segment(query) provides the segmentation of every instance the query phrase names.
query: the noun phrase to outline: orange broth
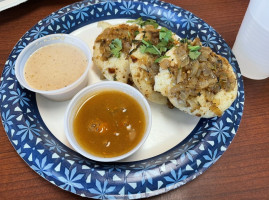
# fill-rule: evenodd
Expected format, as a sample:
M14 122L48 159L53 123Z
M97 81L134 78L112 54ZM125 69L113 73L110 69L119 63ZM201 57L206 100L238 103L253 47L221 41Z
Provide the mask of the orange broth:
M77 141L83 149L95 156L108 158L122 155L132 150L142 139L145 132L146 124L146 120L144 112L139 103L132 97L122 92L105 90L92 96L83 104L80 107L76 113L74 118L73 127L74 135Z

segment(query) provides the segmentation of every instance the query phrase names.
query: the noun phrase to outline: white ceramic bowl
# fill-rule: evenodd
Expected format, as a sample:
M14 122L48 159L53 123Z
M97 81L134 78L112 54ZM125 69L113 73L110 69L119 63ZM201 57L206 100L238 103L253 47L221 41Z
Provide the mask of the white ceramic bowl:
M74 36L67 34L53 34L51 35L45 36L34 41L27 45L19 55L16 61L15 66L15 74L17 79L21 85L25 88L29 90L40 94L44 96L49 99L57 101L64 101L70 99L79 91L87 85L88 81L88 72L91 66L92 59L92 55L90 50L86 43ZM88 64L84 72L81 77L71 84L66 87L60 89L48 91L40 90L31 87L26 81L24 75L24 68L25 64L30 56L37 50L42 47L56 43L63 43L72 45L82 50L86 56L88 61Z
M151 110L149 105L145 97L136 89L124 83L112 81L104 81L91 85L85 88L75 95L69 104L65 114L64 121L64 128L66 136L69 142L74 149L79 153L84 156L93 160L104 162L110 162L120 160L125 158L131 155L137 151L142 145L146 140L150 132L152 121ZM130 151L122 155L115 157L107 158L94 156L86 151L79 145L74 136L73 129L73 125L74 117L76 112L79 108L88 98L97 93L105 90L114 90L123 92L134 98L138 102L142 108L145 114L146 121L146 125L145 132L143 137L137 146Z

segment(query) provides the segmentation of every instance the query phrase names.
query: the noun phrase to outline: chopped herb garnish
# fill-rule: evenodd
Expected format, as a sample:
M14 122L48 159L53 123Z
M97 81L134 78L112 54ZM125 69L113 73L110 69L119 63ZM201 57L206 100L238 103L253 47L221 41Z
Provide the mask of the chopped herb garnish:
M146 41L145 38L142 40L141 39L141 44L139 48L141 53L147 53L151 54L156 55L158 56L155 62L158 63L164 58L167 58L168 56L163 55L174 46L173 42L174 40L172 36L173 36L173 32L164 27L162 27L159 32L159 43L158 43L155 45L152 44L151 41ZM141 26L150 25L154 26L154 28L158 28L159 25L158 24L155 20L149 19L148 18L145 22L141 17L135 20L128 20L127 23L135 23ZM136 36L139 32L136 35L136 31L135 34Z
M158 47L161 53L166 52L167 52L167 47Z
M122 48L122 41L118 38L117 38L113 40L112 41L110 45L109 44L111 52L113 55L114 56L118 58L120 57L120 52Z
M139 17L138 19L132 20L128 20L127 23L135 23L141 26L142 27L143 26L145 21L141 18L143 17Z
M162 55L166 53L169 49L165 46L158 46L157 44L157 48L158 48Z
M197 51L201 49L201 46L196 45L198 46L196 46L188 45L188 49L191 51Z
M161 53L155 45L152 45L152 46L155 50L157 53L155 54L161 55Z
M183 43L188 43L189 45L189 42L187 38L183 38L185 39L181 39L180 42Z
M152 25L155 29L158 28L159 24L154 20L152 19L148 19L145 21L145 25Z
M166 52L173 47L173 43L172 42L174 41L172 37L173 34L172 31L171 31L166 28L162 27L159 33L159 39L160 41L156 46L159 50L161 53L161 54Z
M167 46L167 42L165 41L160 41L157 45L157 47L166 47Z
M127 23L134 23L142 27L147 25L151 25L155 28L158 28L159 25L158 24L155 20L151 19L147 19L145 22L140 16L138 19L134 20L128 20Z
M192 60L196 60L199 56L201 53L202 52L196 51L191 51L189 52L189 56Z
M155 46L160 50L161 53L165 52L163 53L167 52L167 50L171 49L173 45L172 46L167 43L168 42L162 41L160 42Z
M167 29L168 28L162 27L159 34L159 39L162 41L164 41L168 43L169 41L173 41L172 35L172 31Z
M197 51L201 49L201 46L197 45L197 46L188 45L188 49L190 50L189 53L189 57L193 60L195 60L200 56L201 52Z
M158 49L153 45L148 46L148 47L145 45L141 45L140 48L141 53L148 53L156 55L160 55L160 53Z
M158 58L153 62L158 63L160 63L161 60L165 58L169 58L171 56L167 56L165 55L163 56L162 56Z
M151 44L150 41L141 40L143 41L141 42L145 45L141 45L140 48L140 52L143 53L148 53L156 55L161 55L161 53L156 46Z
M136 37L139 33L139 31L135 31L134 34Z
M147 47L146 45L141 45L140 48L140 52L143 53L148 53L156 55L160 55L160 51L155 47L157 46L151 45Z
M147 49L146 45L141 45L140 47L140 51L141 53L145 53L146 51L146 47Z
M143 42L147 47L152 44L149 42L151 41L146 42L148 41L142 40L142 44Z

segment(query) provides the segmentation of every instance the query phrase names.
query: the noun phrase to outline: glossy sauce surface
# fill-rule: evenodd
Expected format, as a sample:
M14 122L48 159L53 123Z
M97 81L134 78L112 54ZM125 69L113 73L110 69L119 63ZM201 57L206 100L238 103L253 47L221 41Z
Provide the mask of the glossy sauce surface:
M73 126L74 135L77 141L83 149L96 156L109 158L122 155L133 149L141 140L145 132L146 122L144 111L136 100L132 97L120 91L110 91L102 91L90 97L78 110L75 116Z
M79 48L69 44L58 43L42 47L36 51L30 56L25 65L24 71L24 75L27 82L33 88L46 91L59 89L67 86L71 84L77 80L84 72L86 68L88 63L86 55Z

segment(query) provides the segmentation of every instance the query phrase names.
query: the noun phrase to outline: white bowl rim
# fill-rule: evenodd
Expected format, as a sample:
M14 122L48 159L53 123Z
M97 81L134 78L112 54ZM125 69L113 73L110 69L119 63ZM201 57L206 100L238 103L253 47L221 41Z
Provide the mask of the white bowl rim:
M119 82L113 81L102 81L88 86L84 88L79 92L75 95L69 103L65 113L64 120L64 128L65 134L68 140L71 145L77 152L86 157L93 160L103 162L112 162L116 161L121 160L128 157L133 154L144 144L150 133L151 128L152 124L152 116L150 107L148 102L146 99L138 90L131 86L127 84ZM101 87L96 91L103 91L107 89L109 89L119 91L126 93L119 87L123 87L126 89L130 90L137 95L140 99L143 105L136 99L137 101L140 105L146 107L144 108L146 109L142 108L145 114L146 119L148 123L146 125L146 129L143 137L140 141L133 149L128 152L124 154L119 156L106 158L95 156L87 152L78 144L75 143L71 137L74 131L70 130L69 118L72 111L72 108L76 105L77 101L81 99L84 95L90 94L92 89L96 88L97 87ZM127 94L133 98L134 98L131 94Z
M84 41L77 37L73 35L61 33L55 33L57 34L52 34L44 36L35 40L30 43L21 51L16 60L15 65L15 75L20 85L29 90L33 92L34 92L47 95L56 95L64 93L72 89L82 81L88 73L92 62L92 54L90 49L86 43ZM84 72L76 81L65 87L55 90L49 90L47 91L43 90L39 90L32 87L26 84L25 85L23 81L21 81L21 77L17 74L20 74L19 69L19 67L18 67L22 59L23 59L24 53L34 45L46 39L46 38L50 38L53 37L67 37L75 40L81 44L85 48L86 48L89 54L89 57L87 66Z

